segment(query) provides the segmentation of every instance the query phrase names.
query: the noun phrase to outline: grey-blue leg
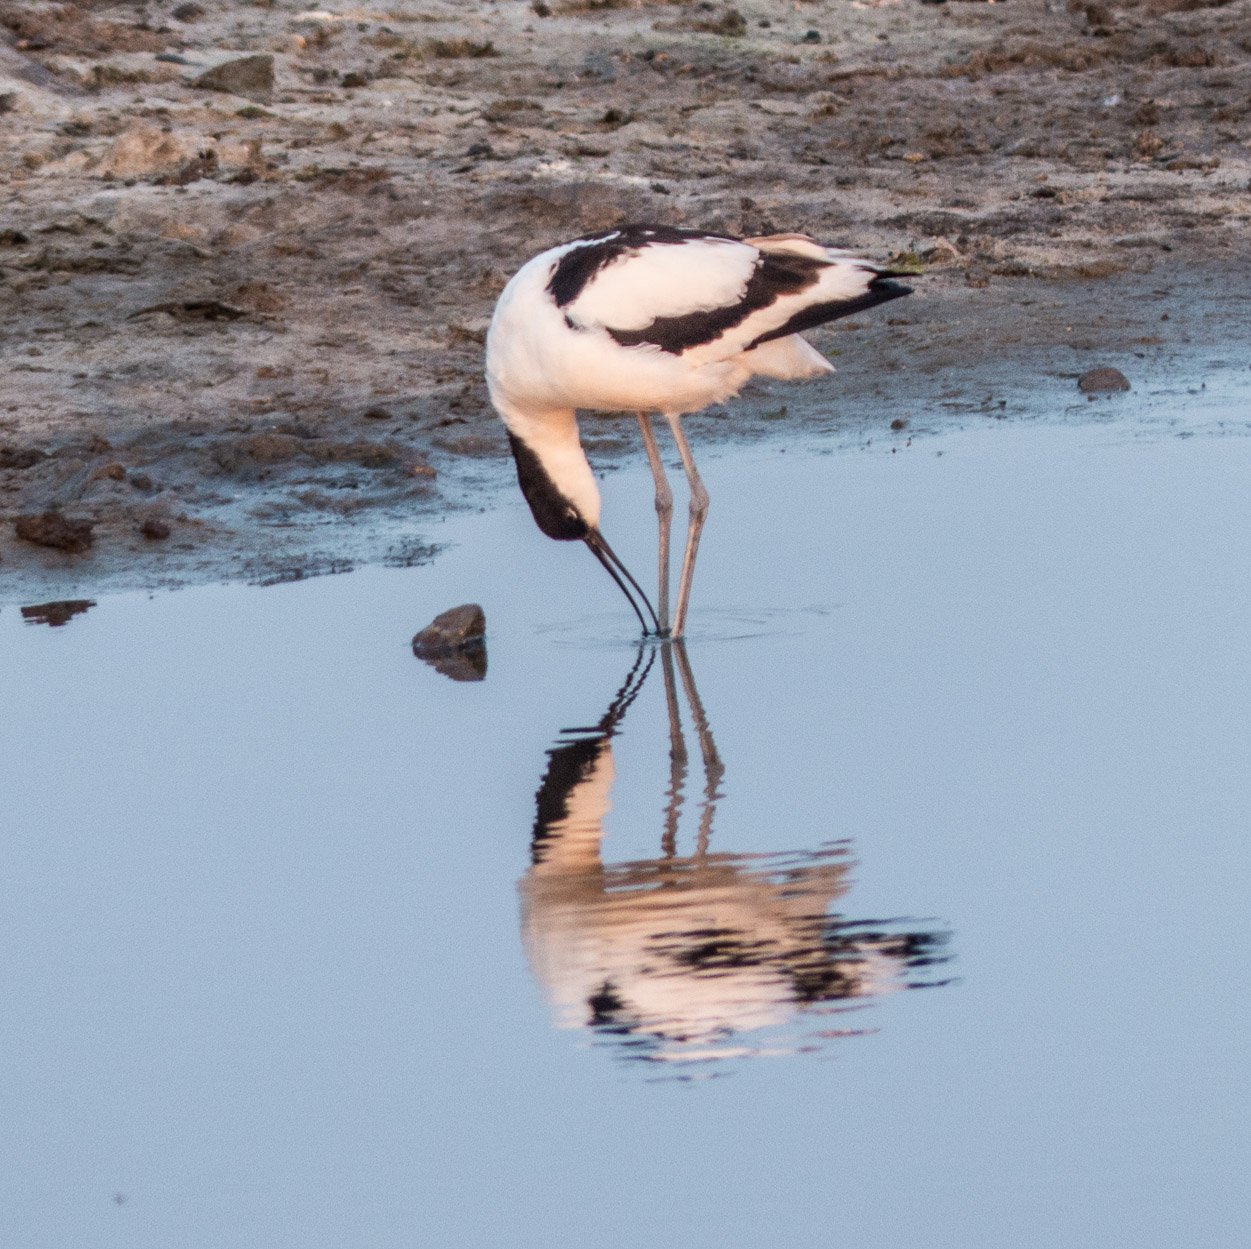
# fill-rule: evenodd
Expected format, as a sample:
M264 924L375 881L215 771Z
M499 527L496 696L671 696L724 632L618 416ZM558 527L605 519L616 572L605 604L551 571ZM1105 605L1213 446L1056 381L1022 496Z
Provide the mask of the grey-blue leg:
M676 639L682 637L684 631L691 586L701 532L709 506L709 497L698 472L678 415L666 414L689 483L690 495L688 532L680 579L677 604L671 636Z
M669 567L671 520L673 509L673 498L658 448L650 415L639 411L637 415L649 463L655 483L655 506L659 523L659 583L657 609L660 636L667 636L669 629Z

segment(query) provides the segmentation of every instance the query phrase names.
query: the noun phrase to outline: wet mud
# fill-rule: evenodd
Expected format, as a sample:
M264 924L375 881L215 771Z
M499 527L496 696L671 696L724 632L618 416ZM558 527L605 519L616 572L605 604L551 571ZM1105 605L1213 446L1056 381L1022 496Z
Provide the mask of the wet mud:
M1248 260L1251 27L1247 3L1152 0L1142 4L976 3L629 4L391 3L379 9L246 7L208 0L198 5L0 4L0 342L0 582L8 599L229 578L264 581L430 558L432 521L453 509L480 505L511 480L505 441L485 399L480 355L491 306L509 275L533 252L578 233L646 219L737 233L801 230L918 272L908 303L813 335L840 373L820 386L757 386L730 407L691 420L699 445L817 433L850 444L996 417L1054 417L1087 400L1076 380L1097 367L1119 368L1133 390L1117 403L1245 375L1251 312L1238 279ZM637 452L627 424L589 420L587 447L598 466ZM48 545L30 533L91 535Z

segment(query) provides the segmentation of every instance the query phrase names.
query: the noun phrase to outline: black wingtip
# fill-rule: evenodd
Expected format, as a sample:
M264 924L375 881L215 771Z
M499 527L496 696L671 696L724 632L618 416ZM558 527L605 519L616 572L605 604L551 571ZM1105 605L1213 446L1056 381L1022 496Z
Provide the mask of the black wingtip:
M871 280L862 294L851 298L812 305L795 314L783 325L758 337L747 346L748 351L766 342L810 329L823 324L868 310L881 304L913 293L912 288L893 281L888 273L878 273Z
M896 298L905 296L913 293L913 288L893 280L900 277L916 277L915 273L903 271L887 271L882 273L871 282L868 289L881 294L886 298Z

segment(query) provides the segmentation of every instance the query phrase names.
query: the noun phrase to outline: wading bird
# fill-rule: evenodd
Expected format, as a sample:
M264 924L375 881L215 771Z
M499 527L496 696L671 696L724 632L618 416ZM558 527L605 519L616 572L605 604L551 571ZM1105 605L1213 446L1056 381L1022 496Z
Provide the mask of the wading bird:
M893 272L797 233L743 239L657 225L630 225L578 238L534 256L508 283L496 307L487 338L486 369L491 400L507 428L523 493L541 530L552 539L584 541L624 592L647 634L650 626L628 586L638 594L658 635L668 636L669 544L672 497L652 427L651 413L661 413L670 426L690 489L689 523L671 635L683 635L697 550L708 503L680 417L734 396L753 375L786 380L815 377L834 368L799 332L910 293ZM658 613L602 536L600 494L580 442L576 410L636 410L654 480L659 527Z

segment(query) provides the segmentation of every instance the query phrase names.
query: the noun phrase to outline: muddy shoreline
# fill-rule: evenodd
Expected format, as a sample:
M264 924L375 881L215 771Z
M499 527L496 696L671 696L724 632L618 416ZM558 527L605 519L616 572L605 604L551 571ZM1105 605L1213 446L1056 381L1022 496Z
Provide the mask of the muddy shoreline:
M481 343L492 303L510 273L532 252L583 231L646 219L745 233L794 228L919 270L909 301L812 335L840 371L812 386L756 386L728 408L691 418L692 440L708 454L741 441L787 439L847 447L996 419L1090 420L1113 407L1159 425L1246 389L1251 321L1247 187L1251 166L1251 0L1225 5L894 4L574 5L391 3L384 12L205 3L197 5L0 5L0 179L7 202L0 233L0 600L12 602L216 580L276 581L368 564L428 560L432 519L512 489L506 446L481 382ZM17 538L17 517L50 511L94 524L91 547L72 554ZM591 460L605 469L638 452L631 419L591 418L584 426ZM1135 389L1088 405L1075 378L1097 364L1120 367ZM210 70L239 93L194 85Z

